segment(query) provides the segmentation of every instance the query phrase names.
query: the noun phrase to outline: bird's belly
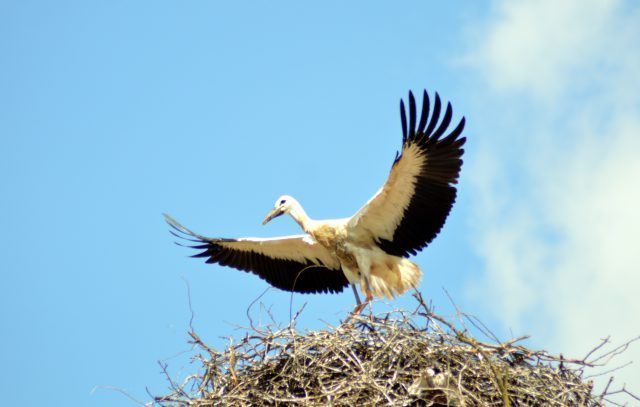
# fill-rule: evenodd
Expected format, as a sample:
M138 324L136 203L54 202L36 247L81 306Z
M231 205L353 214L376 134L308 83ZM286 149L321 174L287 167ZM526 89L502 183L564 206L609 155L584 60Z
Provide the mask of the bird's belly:
M352 252L348 250L345 246L344 242L338 242L333 249L335 255L339 260L341 264L344 273L348 280L352 284L359 284L361 281L361 272L356 258Z
M346 267L354 273L360 274L358 265L357 261L355 257L352 253L345 249L343 245L337 245L335 252L336 256L340 261L343 267Z

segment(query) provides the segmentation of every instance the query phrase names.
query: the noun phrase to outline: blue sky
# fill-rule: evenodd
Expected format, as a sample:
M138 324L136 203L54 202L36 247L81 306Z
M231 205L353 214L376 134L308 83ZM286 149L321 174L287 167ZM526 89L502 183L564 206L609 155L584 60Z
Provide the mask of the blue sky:
M117 392L93 387L114 385L147 402L146 386L156 395L167 391L156 361L166 360L176 378L195 370L184 353L190 316L185 280L189 282L197 332L207 341L222 348L228 335L242 336L247 306L268 286L253 276L188 259L186 251L174 245L160 214L166 211L197 232L218 236L272 236L298 232L290 219L279 219L262 228L260 222L279 194L295 195L313 218L350 217L384 181L400 141L398 102L409 90L434 89L453 104L455 119L466 115L468 141L458 203L440 237L415 259L426 272L421 288L443 314L452 312L443 286L463 309L475 314L502 336L531 334L535 345L578 355L609 333L619 342L640 333L637 323L620 323L640 310L634 287L640 263L632 245L640 223L637 161L640 102L636 93L640 50L635 41L640 14L631 1L568 1L557 7L552 1L423 3L331 2L303 5L298 2L215 4L211 2L51 2L5 0L0 2L0 173L5 232L2 236L0 319L2 323L0 380L7 405L126 405L130 401ZM351 292L330 296L293 296L294 308L307 302L299 327L314 328L339 321L354 304ZM288 320L290 294L271 289L261 300L281 323ZM622 374L623 380L640 385L637 373ZM407 295L392 304L397 307L412 303Z

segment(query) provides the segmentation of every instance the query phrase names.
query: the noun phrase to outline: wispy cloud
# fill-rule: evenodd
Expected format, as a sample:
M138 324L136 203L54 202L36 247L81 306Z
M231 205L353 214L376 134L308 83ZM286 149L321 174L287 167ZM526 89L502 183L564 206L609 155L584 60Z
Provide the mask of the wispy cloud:
M640 313L640 237L640 41L640 10L634 2L585 0L553 1L523 1L496 1L494 11L471 42L473 51L466 59L481 79L473 88L477 95L482 95L482 122L477 127L485 134L478 138L479 159L468 173L473 180L477 204L475 241L486 266L484 276L472 285L489 298L496 314L510 327L536 335L559 350L580 355L610 333L618 342L640 334L637 318ZM640 389L640 371L635 367L616 375ZM625 355L640 364L640 349L636 347Z
M519 90L538 96L554 96L573 86L588 85L604 69L610 69L619 63L615 60L629 43L621 44L618 40L622 39L633 42L632 34L624 27L633 23L633 16L625 15L624 5L617 1L585 0L567 0L560 2L550 0L526 1L500 1L495 4L493 18L487 22L481 42L477 48L477 67L482 70L491 86L497 89L510 91Z

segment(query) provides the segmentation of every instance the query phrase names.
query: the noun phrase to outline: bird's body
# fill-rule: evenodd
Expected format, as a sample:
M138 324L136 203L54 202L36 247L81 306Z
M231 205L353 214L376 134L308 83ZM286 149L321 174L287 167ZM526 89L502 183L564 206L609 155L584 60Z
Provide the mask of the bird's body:
M418 285L421 275L420 267L407 259L432 241L442 228L456 197L455 186L462 163L464 138L459 138L464 126L464 118L446 137L441 138L448 129L452 114L451 104L447 105L442 121L438 124L441 104L437 93L431 116L429 116L429 97L425 91L419 124L413 95L409 93L409 128L403 101L401 107L403 134L402 152L396 155L387 183L351 218L328 220L312 220L306 213L298 201L287 195L279 197L263 224L287 212L301 227L306 234L268 239L251 238L233 239L208 238L192 232L166 215L167 222L184 237L197 243L192 247L205 250L193 257L207 257L207 263L218 263L257 274L275 287L300 293L340 292L348 285L360 285L368 301L375 297L394 297ZM359 305L360 301L354 288Z
M368 239L359 238L358 228L351 223L351 218L347 218L317 221L310 219L299 204L294 198L285 196L278 199L285 199L293 208L289 213L310 237L330 253L335 260L340 266L350 284L360 285L368 299L374 296L392 298L396 295L402 294L411 287L416 287L419 282L421 275L419 267L406 259L386 253Z

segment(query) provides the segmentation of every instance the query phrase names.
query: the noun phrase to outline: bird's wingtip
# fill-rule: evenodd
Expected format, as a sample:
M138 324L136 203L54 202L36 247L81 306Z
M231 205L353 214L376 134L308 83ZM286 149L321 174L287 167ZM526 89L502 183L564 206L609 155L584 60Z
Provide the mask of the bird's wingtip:
M165 213L163 213L164 218L168 225L172 227L172 228L181 233L189 235L194 235L192 232L179 223L179 222L169 215Z
M163 213L164 218L167 223L173 230L168 230L171 234L181 239L190 241L195 242L206 242L210 240L210 239L204 236L198 234L192 231L181 224L171 216L165 213ZM191 240L189 237L195 238Z
M173 217L166 213L161 214L163 215L165 222L174 228L180 230L182 227Z

